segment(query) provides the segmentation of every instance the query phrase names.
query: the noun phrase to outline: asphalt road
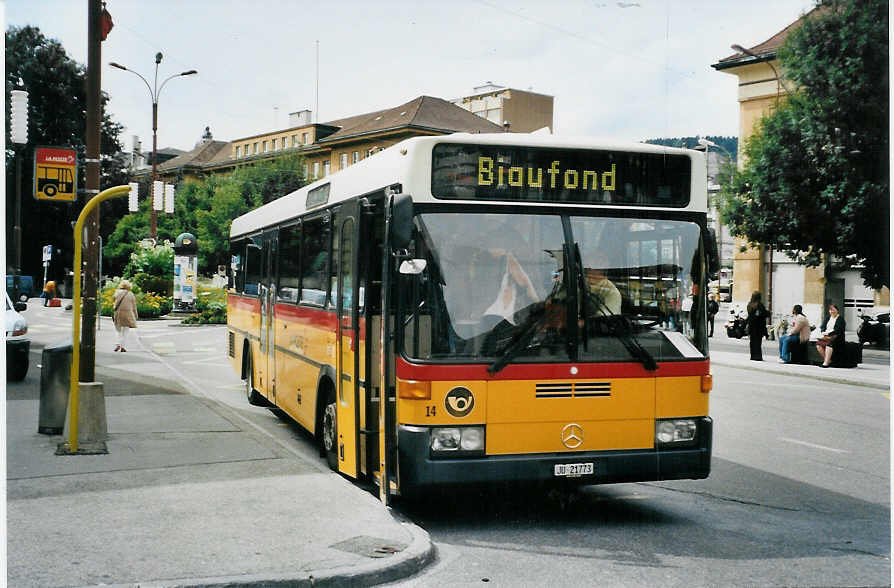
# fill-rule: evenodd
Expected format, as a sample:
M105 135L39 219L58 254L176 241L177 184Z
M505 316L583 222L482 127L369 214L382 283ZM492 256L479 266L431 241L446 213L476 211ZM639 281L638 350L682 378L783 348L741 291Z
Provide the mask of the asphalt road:
M429 532L439 551L440 561L420 576L395 585L412 586L491 584L502 586L558 585L563 586L890 586L890 477L889 394L867 388L825 384L821 387L763 371L716 367L711 413L716 422L712 474L707 480L584 487L571 493L530 489L524 492L496 488L428 497L423 503L403 506L404 514Z
M715 420L713 474L707 480L595 486L563 491L498 487L434 493L418 503L400 503L394 508L429 532L438 550L439 560L420 575L396 584L402 586L462 585L531 586L869 586L890 584L890 395L878 390L840 384L815 384L760 371L715 366L710 412ZM319 460L312 439L293 424L264 409L247 406L239 381L226 360L225 327L184 328L160 321L142 325L135 331L140 347L160 359L150 376L176 382L190 392L236 407L249 425L287 451ZM71 324L59 313L57 323L34 322L32 336L45 342L64 337ZM720 337L714 345L748 345ZM33 371L40 358L37 347L32 353Z

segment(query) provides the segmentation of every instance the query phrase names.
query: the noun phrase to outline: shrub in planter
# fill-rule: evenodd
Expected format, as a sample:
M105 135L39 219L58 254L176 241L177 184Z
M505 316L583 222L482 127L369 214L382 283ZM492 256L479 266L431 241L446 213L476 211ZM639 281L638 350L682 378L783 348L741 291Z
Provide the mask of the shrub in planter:
M133 276L132 280L135 286L141 291L154 293L168 297L173 297L173 278L171 275L165 276L158 276L142 272Z

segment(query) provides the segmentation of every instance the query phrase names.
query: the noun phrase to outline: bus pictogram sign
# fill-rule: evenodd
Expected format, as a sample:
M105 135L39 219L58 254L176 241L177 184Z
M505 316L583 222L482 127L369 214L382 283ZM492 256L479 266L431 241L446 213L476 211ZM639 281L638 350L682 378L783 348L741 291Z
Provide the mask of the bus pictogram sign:
M77 181L77 154L74 149L62 147L36 147L35 152L34 179L34 195L37 200L71 201L76 200Z

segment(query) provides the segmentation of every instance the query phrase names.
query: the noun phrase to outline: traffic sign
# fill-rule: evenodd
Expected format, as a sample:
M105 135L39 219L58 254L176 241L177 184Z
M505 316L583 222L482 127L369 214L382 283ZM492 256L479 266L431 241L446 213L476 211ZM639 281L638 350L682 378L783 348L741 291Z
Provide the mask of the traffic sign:
M34 195L37 200L71 201L77 200L77 154L75 150L67 147L39 147L35 148L34 179Z

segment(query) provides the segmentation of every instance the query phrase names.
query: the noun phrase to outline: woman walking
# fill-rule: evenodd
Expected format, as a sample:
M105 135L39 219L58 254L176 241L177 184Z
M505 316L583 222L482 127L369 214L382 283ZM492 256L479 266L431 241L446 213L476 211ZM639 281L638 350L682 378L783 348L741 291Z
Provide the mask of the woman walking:
M137 328L137 312L135 296L132 292L132 287L129 281L125 280L121 280L114 295L114 306L113 321L116 329L118 342L114 350L116 352L126 352L125 346L129 328Z
M762 361L762 356L761 345L763 338L767 336L766 324L766 320L768 313L761 301L761 295L759 291L755 291L752 295L747 310L746 326L749 334L750 352L750 359L756 361Z

